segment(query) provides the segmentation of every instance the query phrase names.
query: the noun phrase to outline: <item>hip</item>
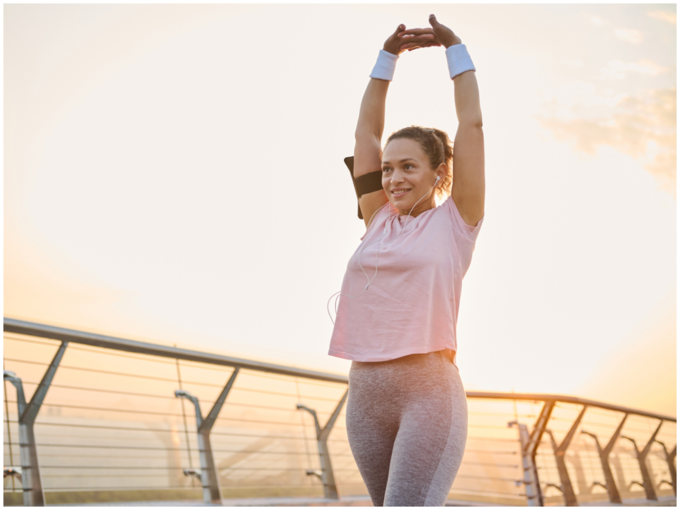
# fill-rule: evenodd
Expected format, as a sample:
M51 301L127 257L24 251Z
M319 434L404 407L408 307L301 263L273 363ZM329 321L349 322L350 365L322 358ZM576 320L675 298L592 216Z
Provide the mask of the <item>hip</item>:
M458 369L449 357L449 353L445 350L426 353L413 354L390 360L377 362L366 362L352 361L349 374L349 393L348 398L357 404L394 407L400 408L410 402L428 402L433 405L454 401L457 406L466 405L466 395Z

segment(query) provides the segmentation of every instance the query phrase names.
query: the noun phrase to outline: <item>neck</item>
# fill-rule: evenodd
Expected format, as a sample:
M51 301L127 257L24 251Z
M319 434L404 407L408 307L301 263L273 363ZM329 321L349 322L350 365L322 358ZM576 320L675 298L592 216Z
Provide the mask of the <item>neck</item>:
M429 197L418 203L414 208L412 204L408 209L397 208L400 216L409 215L409 211L411 217L416 217L426 211L435 208L436 204L433 196Z

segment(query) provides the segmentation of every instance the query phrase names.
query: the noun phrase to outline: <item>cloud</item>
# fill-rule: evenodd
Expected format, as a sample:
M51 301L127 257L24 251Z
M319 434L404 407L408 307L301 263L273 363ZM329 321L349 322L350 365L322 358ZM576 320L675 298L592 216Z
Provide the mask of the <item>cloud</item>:
M614 35L620 39L635 44L639 44L645 38L641 31L635 29L617 28L613 28ZM669 17L672 16L673 21L671 22L675 23L675 15L664 11L653 11L647 13L648 16L655 17L666 21L670 21ZM589 19L590 22L598 26L612 25L611 21L595 16L591 16Z
M592 23L599 26L606 24L610 23L609 22L600 18L596 16L593 16L589 19L591 23Z
M593 89L580 84L565 84L564 90L572 89L580 91L570 96L560 95L558 90L553 97L542 104L542 113L538 117L542 126L551 131L558 140L570 141L577 150L589 155L596 154L598 146L606 145L639 160L647 171L658 179L665 190L675 194L676 167L676 88L656 89L647 90L644 94L633 96L625 94L600 96L592 93Z
M640 43L643 39L643 35L640 31L633 29L615 29L614 34L619 38L626 41L631 43L636 44Z
M626 75L626 72L634 72L646 75L653 76L670 71L668 67L664 67L649 60L641 60L637 62L628 62L628 63L618 60L613 60L608 62L607 66L600 69L600 79L624 79Z
M664 21L676 25L677 23L676 18L676 14L671 12L665 11L650 11L645 14L650 17Z

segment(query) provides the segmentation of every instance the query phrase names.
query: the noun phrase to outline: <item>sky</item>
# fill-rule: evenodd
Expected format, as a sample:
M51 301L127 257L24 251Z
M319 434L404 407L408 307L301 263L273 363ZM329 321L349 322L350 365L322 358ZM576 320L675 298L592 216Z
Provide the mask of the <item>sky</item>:
M356 216L356 197L342 158L351 155L360 101L381 45L399 23L421 28L432 11L463 40L476 67L484 123L486 176L486 216L464 284L458 326L458 364L466 390L560 393L676 415L676 6L672 4L502 4L90 5L4 5L4 317L347 375L351 362L327 355L333 325L325 305L340 288L346 265L366 227ZM442 47L403 53L388 93L385 136L411 123L443 129L453 138L457 127L453 90Z

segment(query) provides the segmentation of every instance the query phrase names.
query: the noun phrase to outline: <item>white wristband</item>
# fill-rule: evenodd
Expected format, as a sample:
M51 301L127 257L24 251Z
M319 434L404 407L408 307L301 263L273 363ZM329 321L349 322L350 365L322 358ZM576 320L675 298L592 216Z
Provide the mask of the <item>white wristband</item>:
M392 81L398 56L381 49L377 61L369 77L388 81Z
M445 50L451 79L464 72L471 70L476 71L466 47L465 44L456 44L449 47Z

